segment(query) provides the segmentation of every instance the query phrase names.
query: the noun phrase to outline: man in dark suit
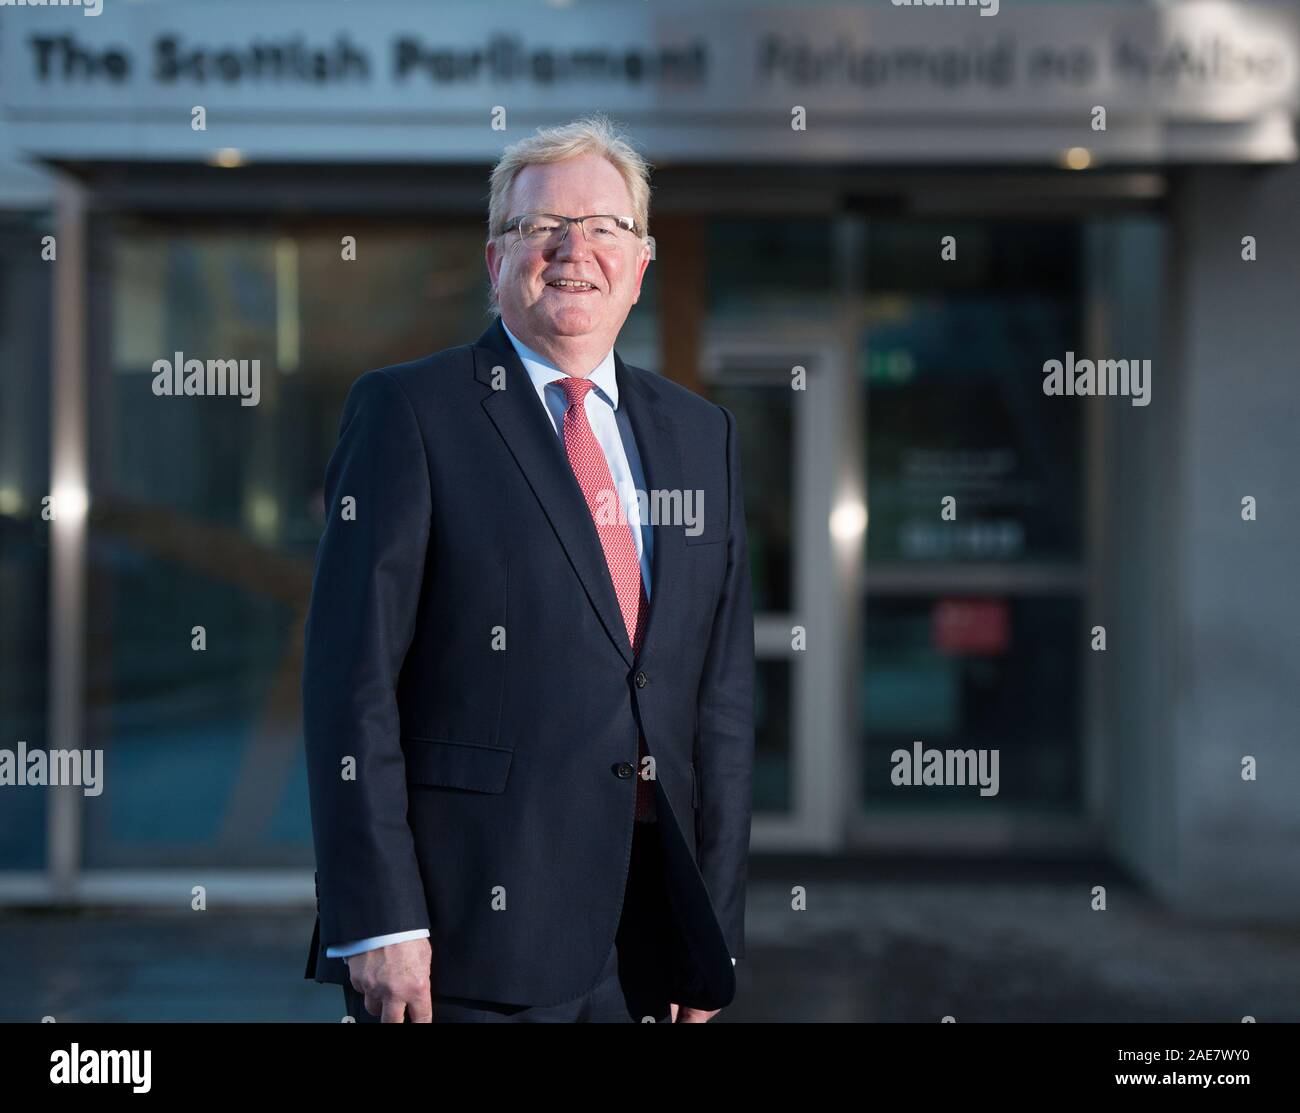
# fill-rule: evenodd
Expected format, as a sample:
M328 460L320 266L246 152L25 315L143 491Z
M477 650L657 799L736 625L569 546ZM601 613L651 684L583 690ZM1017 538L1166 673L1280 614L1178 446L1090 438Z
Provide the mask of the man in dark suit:
M318 917L306 977L343 984L348 1012L358 1020L706 1021L735 996L735 959L742 956L753 755L754 633L735 418L728 411L655 374L625 364L613 349L649 262L647 164L601 117L539 132L508 149L493 172L486 257L498 317L474 343L364 374L350 389L326 479L327 523L319 546L305 643L304 719L317 871Z

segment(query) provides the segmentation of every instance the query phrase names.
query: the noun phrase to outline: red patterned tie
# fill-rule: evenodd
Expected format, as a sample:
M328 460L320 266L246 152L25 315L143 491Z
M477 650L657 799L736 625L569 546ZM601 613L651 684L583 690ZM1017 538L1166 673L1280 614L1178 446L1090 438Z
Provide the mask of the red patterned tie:
M563 423L563 437L570 464L589 507L608 566L634 655L640 649L647 606L640 562L629 523L609 510L621 507L606 458L595 437L585 411L585 396L595 386L590 380L567 375L558 381L568 400ZM653 782L640 776L642 760L646 757L644 738L639 736L636 802L636 820L649 821L656 818Z

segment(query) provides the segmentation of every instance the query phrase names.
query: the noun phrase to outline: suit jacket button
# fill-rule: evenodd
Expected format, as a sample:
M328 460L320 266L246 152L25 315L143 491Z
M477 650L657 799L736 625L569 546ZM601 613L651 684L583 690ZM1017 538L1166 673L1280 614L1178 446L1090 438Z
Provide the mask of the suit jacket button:
M648 678L643 671L638 671L635 676L635 683L638 688L644 688L648 682Z
M633 764L626 762L621 762L614 765L614 770L617 776L621 779L627 779L632 777L635 771Z

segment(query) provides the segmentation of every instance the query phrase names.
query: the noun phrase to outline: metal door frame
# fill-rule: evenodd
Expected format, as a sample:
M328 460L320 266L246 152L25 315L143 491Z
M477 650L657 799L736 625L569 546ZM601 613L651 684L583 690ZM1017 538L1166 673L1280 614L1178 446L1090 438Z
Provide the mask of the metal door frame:
M789 660L791 671L790 749L792 809L784 814L755 812L750 843L757 850L836 850L842 843L847 798L843 792L846 733L839 667L843 659L842 611L834 585L836 576L829 522L834 501L838 438L834 432L842 374L839 347L821 331L802 341L785 328L768 338L755 334L753 329L714 328L707 331L701 350L701 375L706 382L719 380L729 361L770 363L775 367L806 368L806 391L791 391L793 431L792 540L791 612L755 614L756 652L759 658ZM806 649L792 649L792 626L806 629Z

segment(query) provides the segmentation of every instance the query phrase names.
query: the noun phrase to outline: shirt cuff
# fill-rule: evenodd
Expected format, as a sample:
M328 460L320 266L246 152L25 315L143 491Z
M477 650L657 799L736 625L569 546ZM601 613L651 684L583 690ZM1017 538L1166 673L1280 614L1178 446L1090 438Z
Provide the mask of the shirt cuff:
M332 958L346 958L364 952L396 943L430 936L429 929L415 929L407 931L382 935L330 946L326 950L326 956Z

